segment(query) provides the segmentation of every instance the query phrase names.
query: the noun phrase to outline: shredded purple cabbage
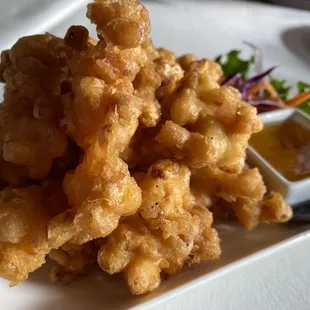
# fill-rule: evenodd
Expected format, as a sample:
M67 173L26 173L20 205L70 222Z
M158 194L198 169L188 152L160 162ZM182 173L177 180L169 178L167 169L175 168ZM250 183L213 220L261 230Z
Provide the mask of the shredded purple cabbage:
M238 73L234 74L226 78L224 82L221 84L224 86L230 85L234 86L238 85L237 84L239 80L240 82L242 75L241 73Z
M274 67L273 67L262 73L257 75L246 81L243 84L239 90L240 91L242 96L242 100L247 100L247 92L249 89L251 87L262 80L263 79L271 73L276 67L275 65Z
M257 75L263 72L263 55L259 47L258 47L252 43L247 41L242 42L253 50L255 62L254 67ZM262 90L260 90L258 94L259 98L263 99L264 97L264 91ZM264 79L263 80L259 83L263 83Z
M241 78L241 73L237 73L228 77L222 84L224 86L230 85L236 88L240 91L242 96L242 100L247 100L247 93L248 89L259 82L271 73L276 67L274 66L266 71L259 74L246 81L242 81Z
M269 100L265 99L265 94L264 90L260 90L258 94L259 100L252 100L247 94L250 88L255 85L262 83L267 76L277 67L274 66L267 70L263 72L263 59L261 51L257 46L250 42L244 41L243 43L251 48L253 51L255 59L255 69L256 75L251 78L247 80L242 80L242 75L240 72L232 75L226 78L222 85L225 86L230 86L234 87L240 91L242 99L243 100L256 107L260 111L265 111L282 108L284 107L283 104Z
M248 46L253 50L255 61L255 68L256 74L259 74L263 72L263 59L261 50L255 45L252 43L247 41L243 41L243 45L244 44Z
M268 100L260 100L256 101L251 100L247 101L252 105L256 107L267 107L278 108L282 108L284 107L283 104L276 102Z

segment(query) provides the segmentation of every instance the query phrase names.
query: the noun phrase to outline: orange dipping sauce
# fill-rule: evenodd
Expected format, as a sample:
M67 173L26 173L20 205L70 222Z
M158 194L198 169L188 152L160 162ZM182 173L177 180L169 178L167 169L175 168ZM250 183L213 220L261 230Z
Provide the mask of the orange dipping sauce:
M294 118L290 118L282 122L267 124L264 125L264 129L260 133L254 134L250 140L250 144L263 158L289 181L298 181L310 177L310 130L298 122Z

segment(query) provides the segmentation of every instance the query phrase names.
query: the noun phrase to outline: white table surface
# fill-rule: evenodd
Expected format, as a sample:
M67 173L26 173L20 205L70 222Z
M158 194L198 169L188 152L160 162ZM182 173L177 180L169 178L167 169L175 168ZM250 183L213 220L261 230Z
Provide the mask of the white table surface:
M246 310L250 309L255 310L265 309L276 310L289 310L293 309L306 310L310 309L310 265L309 261L310 249L310 243L299 242L284 248L273 254L211 281L188 292L151 309L182 309ZM86 2L83 0L0 0L0 49L8 47L20 36L34 32L41 32L53 28L60 18L64 18L72 13L78 2ZM160 21L161 16L156 16L156 12L151 12L153 22ZM50 17L49 12L60 12L55 16ZM309 75L309 67L304 70L304 76ZM50 18L42 19L42 14Z

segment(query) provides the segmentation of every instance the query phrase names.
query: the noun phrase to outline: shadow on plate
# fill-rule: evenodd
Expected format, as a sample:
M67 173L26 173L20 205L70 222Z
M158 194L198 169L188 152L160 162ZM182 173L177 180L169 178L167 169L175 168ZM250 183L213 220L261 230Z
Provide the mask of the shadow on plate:
M285 46L308 66L309 66L310 60L310 26L308 25L304 25L306 26L301 26L288 29L284 31L281 35L282 42L283 42Z
M286 225L261 225L256 229L250 232L245 231L245 229L236 224L219 224L215 225L222 240L222 246L223 252L222 257L219 261L202 263L189 269L185 269L180 273L163 282L161 286L154 292L145 296L136 297L130 295L120 276L108 276L98 270L94 272L87 277L79 281L67 286L60 284L50 283L48 279L48 271L51 267L47 265L43 268L32 275L25 285L31 285L31 294L43 294L45 298L35 297L37 301L35 305L31 305L31 310L74 310L95 309L102 310L107 309L115 310L128 309L153 300L157 297L169 298L174 289L179 288L183 285L193 287L199 283L208 281L233 269L241 265L240 263L229 268L222 268L228 265L246 257L258 251L265 249L306 230L309 229L309 225L301 225L294 223L290 223ZM262 255L258 255L254 258L258 258ZM169 295L163 296L166 292ZM178 291L180 294L183 290Z
M84 278L68 285L60 283L50 283L48 274L53 263L49 262L43 268L31 275L27 282L35 287L40 286L46 291L44 299L38 298L38 303L33 306L32 310L73 310L96 309L100 310L109 309L123 309L128 308L129 302L132 297L125 286L120 276L110 276L103 273L96 269L90 274Z

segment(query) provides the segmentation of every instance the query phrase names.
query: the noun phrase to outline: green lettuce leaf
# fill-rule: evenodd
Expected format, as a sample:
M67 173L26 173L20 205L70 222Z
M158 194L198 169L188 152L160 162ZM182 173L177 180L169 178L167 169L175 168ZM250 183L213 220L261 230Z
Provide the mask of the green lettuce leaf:
M249 60L244 60L240 58L240 55L241 51L239 50L231 50L226 56L226 61L223 60L223 55L219 55L215 60L217 62L222 66L223 72L225 77L228 77L232 75L237 73L241 73L243 78L243 79L247 79L248 77L250 66L254 63L255 59L253 55Z
M297 89L299 94L304 92L310 90L310 84L305 83L301 81L298 81L296 85ZM310 114L310 100L307 100L298 106L298 108L307 113Z
M284 80L280 80L273 77L270 77L270 82L275 89L278 93L281 99L285 101L289 99L288 98L290 91L292 87L286 84L288 83Z

